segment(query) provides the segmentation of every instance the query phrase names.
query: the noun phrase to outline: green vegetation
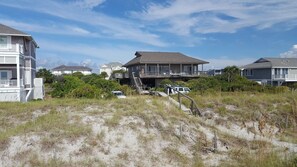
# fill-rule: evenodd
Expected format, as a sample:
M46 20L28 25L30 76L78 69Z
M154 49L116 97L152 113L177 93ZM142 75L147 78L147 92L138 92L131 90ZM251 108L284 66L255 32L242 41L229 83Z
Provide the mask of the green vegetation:
M43 69L39 69L37 73L36 72L36 77L41 78L43 78L44 82L45 83L49 83L49 84L53 83L54 79L54 75L50 72L51 71L44 68Z
M160 84L160 88L164 88L164 85L168 84L173 85L185 86L190 88L193 91L201 94L219 92L217 91L226 92L236 92L240 91L251 92L278 93L280 93L289 92L290 87L292 91L297 89L297 84L292 84L285 86L277 86L279 87L267 85L263 86L264 85L259 85L257 82L251 81L244 77L240 76L240 71L238 67L234 66L228 66L222 71L225 72L221 75L213 76L202 76L196 79L189 80L188 82L179 81L173 82L171 80L167 79L162 80Z
M136 93L127 85L120 85L117 81L107 80L105 78L107 74L104 72L99 75L95 74L88 75L84 75L80 72L73 73L72 75L68 75L56 76L52 75L50 71L45 69L40 69L37 73L37 77L43 77L46 84L46 86L50 92L51 96L57 98L69 97L74 98L86 98L93 99L110 98L114 96L110 91L116 90L120 90L124 92L124 94L131 95Z

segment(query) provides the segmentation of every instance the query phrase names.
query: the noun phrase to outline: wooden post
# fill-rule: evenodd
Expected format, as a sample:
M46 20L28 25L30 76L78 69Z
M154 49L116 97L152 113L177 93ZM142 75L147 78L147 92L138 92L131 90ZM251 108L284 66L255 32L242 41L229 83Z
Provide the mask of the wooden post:
M180 100L181 96L180 98L180 93L178 91L178 97L179 107L181 110L181 98Z
M289 116L287 113L286 122L286 130L288 128Z
M195 114L193 108L193 101L191 101L191 111L194 116Z
M213 142L214 152L218 151L217 150L218 145L217 142L217 136L215 131L214 133Z
M182 140L182 124L180 124L180 130L179 128L180 132L180 140Z

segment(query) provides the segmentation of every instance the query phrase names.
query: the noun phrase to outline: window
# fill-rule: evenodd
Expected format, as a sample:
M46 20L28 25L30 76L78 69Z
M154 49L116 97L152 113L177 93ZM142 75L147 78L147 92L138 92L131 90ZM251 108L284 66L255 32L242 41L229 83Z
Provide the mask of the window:
M11 49L11 37L9 36L0 36L0 49Z
M0 74L0 80L7 80L8 78L8 72L6 71L1 71Z
M0 36L0 49L4 49L8 48L8 41L7 36Z
M283 74L286 74L284 75L288 74L288 68L283 68Z
M164 74L169 74L169 66L167 65L160 65L159 67L159 71L160 73L166 75Z
M248 70L244 70L244 75L247 76L253 76L253 70L251 69L246 69Z
M148 71L151 72L157 72L157 66L155 65L148 65Z
M279 68L275 68L275 73L274 71L275 75L280 75L280 73L281 69Z

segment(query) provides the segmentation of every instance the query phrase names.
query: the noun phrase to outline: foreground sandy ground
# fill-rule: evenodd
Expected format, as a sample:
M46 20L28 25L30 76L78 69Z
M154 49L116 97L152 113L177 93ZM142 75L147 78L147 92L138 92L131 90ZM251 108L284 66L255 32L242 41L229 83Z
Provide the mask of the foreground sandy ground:
M1 115L0 158L0 166L128 166L227 166L237 163L235 157L244 156L252 152L257 153L278 152L283 156L297 153L297 144L281 141L277 136L280 130L276 127L267 125L259 129L260 123L251 121L245 123L233 121L221 116L210 109L203 109L203 117L195 117L179 110L165 98L145 96L124 99L117 99L105 101L60 99L41 102L31 102L26 104L2 103L0 110ZM231 111L237 109L233 106L227 105L227 109Z

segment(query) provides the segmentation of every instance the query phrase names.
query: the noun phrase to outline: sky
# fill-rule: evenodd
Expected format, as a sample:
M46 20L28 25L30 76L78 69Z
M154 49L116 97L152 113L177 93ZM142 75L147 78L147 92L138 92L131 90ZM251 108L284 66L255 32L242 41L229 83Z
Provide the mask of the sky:
M103 64L116 61L124 64L133 58L136 51L149 51L180 52L189 56L210 62L204 69L222 68L226 66L235 65L239 66L251 63L262 57L297 57L297 0L291 0L209 0L0 0L0 23L7 25L32 35L40 47L37 51L37 66L50 69L59 65L83 65L91 67L95 71Z

